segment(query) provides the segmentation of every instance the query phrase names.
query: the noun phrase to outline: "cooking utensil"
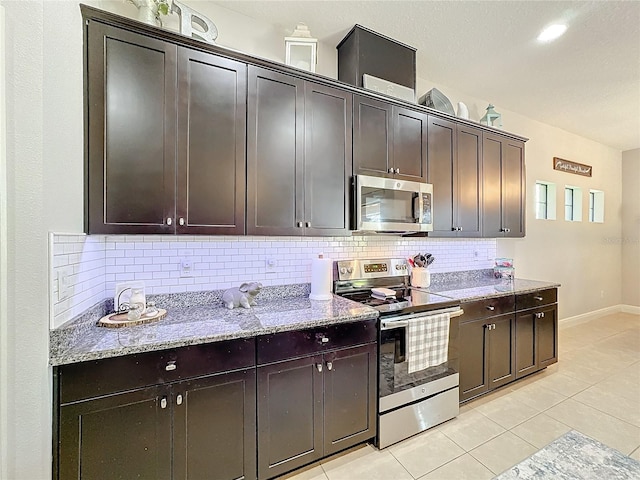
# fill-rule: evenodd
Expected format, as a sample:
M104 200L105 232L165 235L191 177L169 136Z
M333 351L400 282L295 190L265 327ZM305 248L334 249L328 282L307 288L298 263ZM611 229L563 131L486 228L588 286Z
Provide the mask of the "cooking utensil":
M412 258L408 258L407 260L408 262L411 266L411 267L415 267L415 264Z
M428 266L432 264L435 260L435 257L433 255L429 254L428 258L426 260L426 266Z
M413 259L415 266L416 267L420 267L418 268L424 267L425 263L425 257L420 254L416 254Z

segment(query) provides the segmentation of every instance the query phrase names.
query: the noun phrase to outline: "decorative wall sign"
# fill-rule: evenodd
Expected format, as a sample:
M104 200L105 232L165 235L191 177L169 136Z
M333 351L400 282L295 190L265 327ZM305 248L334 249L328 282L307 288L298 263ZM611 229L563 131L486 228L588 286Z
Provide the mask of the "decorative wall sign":
M574 162L563 159L558 157L553 157L553 166L554 170L564 171L565 172L583 176L592 177L592 166L587 165Z

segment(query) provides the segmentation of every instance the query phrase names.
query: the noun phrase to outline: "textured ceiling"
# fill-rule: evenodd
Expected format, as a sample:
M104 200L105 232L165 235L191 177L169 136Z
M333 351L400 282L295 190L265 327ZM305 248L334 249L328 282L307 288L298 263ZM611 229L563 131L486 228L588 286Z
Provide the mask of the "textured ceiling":
M624 151L640 147L640 1L404 1L400 0L372 1L263 0L257 1L237 0L212 2L229 9L268 22L288 33L299 22L306 22L314 36L324 43L336 45L356 23L417 48L417 76L477 98L499 99L501 107ZM542 28L556 22L566 22L569 27L565 35L553 43L541 45L535 39Z

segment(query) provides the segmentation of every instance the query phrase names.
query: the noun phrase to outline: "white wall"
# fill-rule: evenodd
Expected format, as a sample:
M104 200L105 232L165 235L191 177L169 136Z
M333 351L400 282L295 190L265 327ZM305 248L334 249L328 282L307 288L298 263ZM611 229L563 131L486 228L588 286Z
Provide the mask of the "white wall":
M7 318L6 385L0 385L7 393L7 417L12 420L4 434L10 447L6 457L7 478L33 480L50 478L51 464L51 370L48 366L48 232L82 232L83 127L82 116L82 23L77 1L1 1L6 8L7 37L6 42L7 162L8 239ZM537 224L532 219L532 205L528 204L528 236L525 240L499 241L500 248L515 257L518 274L523 277L560 281L564 284L560 296L561 316L573 315L620 302L620 244L607 244L603 239L620 236L620 154L605 147L508 112L503 112L506 129L533 138L527 145L528 187L540 175L545 180L576 183L576 178L548 170L553 155L594 165L594 178L583 186L605 190L607 206L606 222L603 226L565 225L557 221L558 226ZM221 28L220 44L270 58L283 58L282 33L260 22L211 6L211 14L204 2L194 2L194 7L211 16ZM335 78L334 46L321 45L319 73ZM123 1L110 2L90 1L85 2L118 12L135 14L135 8ZM476 120L484 112L484 102L469 101L442 88L453 101L467 101ZM565 272L579 267L581 274L574 277ZM419 94L432 87L423 81ZM592 298L603 288L606 298ZM499 99L492 100L500 112Z
M640 308L640 148L622 153L622 194L623 198L622 213L622 234L620 238L622 249L622 303Z

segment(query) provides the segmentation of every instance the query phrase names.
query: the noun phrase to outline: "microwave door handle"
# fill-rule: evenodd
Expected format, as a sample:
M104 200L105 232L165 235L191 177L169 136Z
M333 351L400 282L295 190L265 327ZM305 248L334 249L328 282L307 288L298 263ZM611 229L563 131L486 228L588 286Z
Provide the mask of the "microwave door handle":
M424 214L424 198L422 193L418 191L418 213L417 222L418 224L422 223L422 221Z

